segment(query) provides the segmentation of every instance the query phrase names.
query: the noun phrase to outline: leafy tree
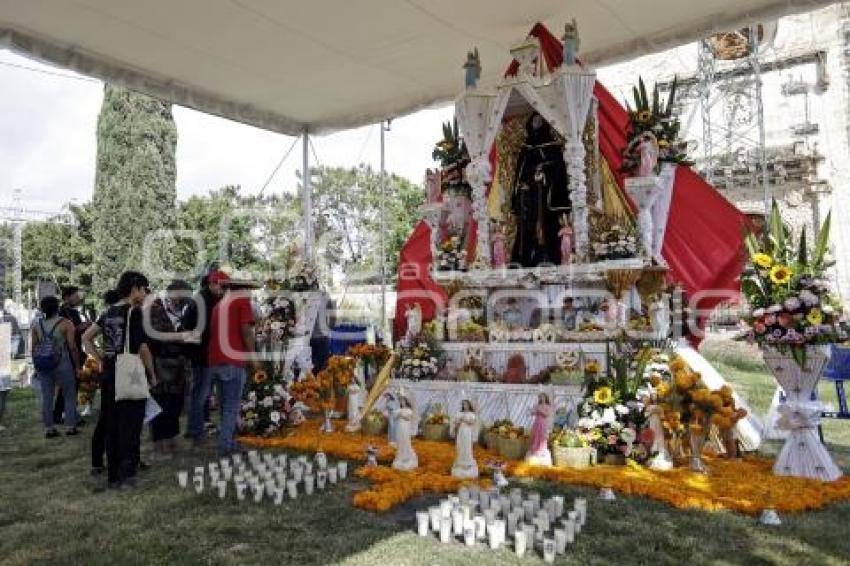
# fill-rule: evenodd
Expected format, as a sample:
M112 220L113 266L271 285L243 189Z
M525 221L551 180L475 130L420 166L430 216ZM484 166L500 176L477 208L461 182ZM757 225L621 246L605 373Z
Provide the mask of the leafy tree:
M175 157L177 135L170 104L124 88L107 84L104 89L104 96L97 128L98 151L93 203L94 209L93 250L93 287L99 293L112 286L119 273L128 268L141 269L145 251L158 257L156 246L144 250L146 240L155 230L173 227L175 222L176 178ZM160 266L165 263L158 256Z

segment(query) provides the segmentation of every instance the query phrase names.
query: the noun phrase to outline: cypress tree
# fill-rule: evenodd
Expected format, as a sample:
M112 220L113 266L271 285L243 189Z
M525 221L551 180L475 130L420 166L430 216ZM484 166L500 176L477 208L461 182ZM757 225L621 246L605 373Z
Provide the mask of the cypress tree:
M126 269L144 269L143 261L145 240L152 231L163 228L172 228L175 222L176 180L175 158L177 134L170 104L124 88L106 84L97 127L97 165L93 203L94 210L93 243L93 290L99 294L114 285L119 274Z

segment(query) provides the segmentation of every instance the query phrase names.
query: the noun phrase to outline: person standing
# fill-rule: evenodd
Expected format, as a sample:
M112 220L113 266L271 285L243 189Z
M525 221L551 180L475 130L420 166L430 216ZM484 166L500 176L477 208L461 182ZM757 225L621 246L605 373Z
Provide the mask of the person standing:
M69 286L63 288L61 293L62 301L59 312L60 316L71 322L74 328L75 341L78 352L82 352L82 334L91 323L84 316L80 309L83 301L82 294L79 288L75 286ZM64 418L64 407L65 399L60 385L59 392L56 397L53 413L54 422L59 423L63 422ZM81 365L74 368L75 372L79 372ZM78 424L83 425L81 417ZM82 364L82 356L80 356L80 361Z
M40 383L42 395L42 419L47 439L59 436L54 424L54 393L58 385L65 398L65 416L64 423L67 427L66 436L78 435L76 407L76 370L80 365L73 324L59 315L60 303L56 296L46 296L40 302L41 317L36 321L31 330L32 352L33 361Z
M208 369L208 362L211 332L211 320L214 307L224 294L224 286L229 280L229 276L221 271L212 271L202 281L202 287L189 308L186 323L187 330L200 331L200 344L193 349L192 362L191 404L189 424L189 436L196 446L202 444L205 436L205 424L209 419L209 397L211 389L211 380Z
M154 445L154 452L159 455L172 454L176 451L176 440L180 427L179 420L183 409L185 388L190 381L192 368L190 356L192 347L184 342L187 335L185 326L186 318L191 296L191 286L185 281L175 280L166 288L166 297L156 299L151 306L151 325L156 334L156 339L152 341L152 346L158 383L152 390L152 396L163 410L151 422L151 432Z
M101 408L91 441L91 476L98 476L102 474L104 470L105 438L106 421L103 409L103 395L101 392ZM117 290L107 290L102 297L105 307L107 310L120 301ZM92 353L92 356L98 359L96 350L83 349L87 353ZM102 374L102 365L98 368L98 373Z
M84 348L99 361L103 369L101 385L101 410L104 421L105 444L107 457L108 489L117 489L135 486L140 461L138 456L146 404L146 400L115 400L115 376L117 355L127 349L129 353L139 355L144 365L150 386L156 386L156 376L152 355L143 326L142 306L149 291L149 280L139 272L127 271L120 276L117 286L119 301L107 309L83 335ZM94 339L103 334L103 349L100 353L95 347Z
M236 451L235 435L237 424L238 412L246 379L246 367L255 365L255 318L250 298L247 289L253 285L246 282L227 281L227 292L213 310L210 322L210 341L208 359L209 380L203 381L208 390L202 393L207 396L210 382L214 381L219 384L221 415L219 439L219 454L224 456Z

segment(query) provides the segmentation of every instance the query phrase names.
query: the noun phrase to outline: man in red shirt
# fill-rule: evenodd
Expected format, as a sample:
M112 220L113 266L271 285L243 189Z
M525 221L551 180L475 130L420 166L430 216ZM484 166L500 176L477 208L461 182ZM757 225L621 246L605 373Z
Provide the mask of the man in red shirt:
M210 321L210 340L208 352L208 370L210 378L206 382L219 381L221 415L219 445L219 454L228 455L237 449L235 438L237 419L243 390L246 380L246 368L255 364L255 320L250 296L247 290L251 285L245 282L227 280L221 282L226 288L224 296L213 308Z

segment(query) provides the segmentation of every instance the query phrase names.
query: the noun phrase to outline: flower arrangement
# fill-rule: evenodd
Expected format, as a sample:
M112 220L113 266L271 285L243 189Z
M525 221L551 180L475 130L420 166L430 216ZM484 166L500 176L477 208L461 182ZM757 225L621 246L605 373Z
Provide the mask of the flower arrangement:
M423 333L406 344L401 344L399 355L401 360L397 371L397 377L416 381L435 379L438 372L442 366L443 353L435 339L431 336Z
M335 409L337 397L343 398L345 394L345 389L353 379L356 361L353 357L336 355L330 357L325 368L315 375L310 374L304 379L292 385L290 389L291 394L299 401L303 403L313 412L327 412Z
M654 86L651 101L642 78L639 78L638 85L633 88L633 106L627 102L627 109L629 117L629 125L627 133L627 145L623 152L623 161L620 172L633 173L640 163L639 144L643 134L651 133L658 145L658 164L665 162L686 165L693 165L687 154L687 143L679 139L680 121L674 114L675 97L677 88L677 78L674 79L665 105L661 100L658 85Z
M744 322L749 327L745 337L763 347L770 346L783 351L790 350L799 364L803 365L806 345L823 344L846 340L848 335L845 323L840 320L841 312L840 300L831 292L825 277L825 271L830 264L826 260L830 222L830 214L817 232L813 249L809 248L804 228L796 242L783 225L778 205L774 200L765 233L760 237L750 233L745 239L750 264L744 269L741 280L741 290L749 306Z
M280 296L275 297L267 297L262 301L260 306L261 314L255 328L258 350L262 352L275 351L284 351L289 338L293 337L296 324L295 306L288 298Z
M637 256L639 249L639 238L636 226L625 226L620 223L611 221L607 226L600 226L591 233L591 248L594 258L598 261L624 259L633 258Z
M485 327L470 319L465 321L458 326L457 331L457 338L459 341L472 342L478 342L485 341L486 337Z
M316 290L319 288L318 278L315 266L308 262L298 260L289 272L288 276L284 283L283 288L289 290L297 292L302 292Z
M558 430L555 430L550 434L549 441L553 447L558 446L566 448L576 448L587 447L589 444L589 437L580 432L566 428Z
M443 138L436 143L431 157L440 163L441 169L441 192L451 191L471 196L471 188L465 179L464 170L470 159L467 148L460 134L456 117L452 122L444 122L442 126Z
M383 366L389 358L391 352L389 348L382 344L371 344L361 343L350 347L347 352L348 356L362 361L367 364L372 364L379 368Z
M438 270L445 271L462 271L466 269L467 263L467 251L464 247L461 237L457 235L450 235L440 244L440 248L437 252L437 262Z
M290 413L294 412L291 395L286 391L282 378L270 374L269 368L255 370L248 380L240 409L240 433L266 437L279 433L287 423Z

